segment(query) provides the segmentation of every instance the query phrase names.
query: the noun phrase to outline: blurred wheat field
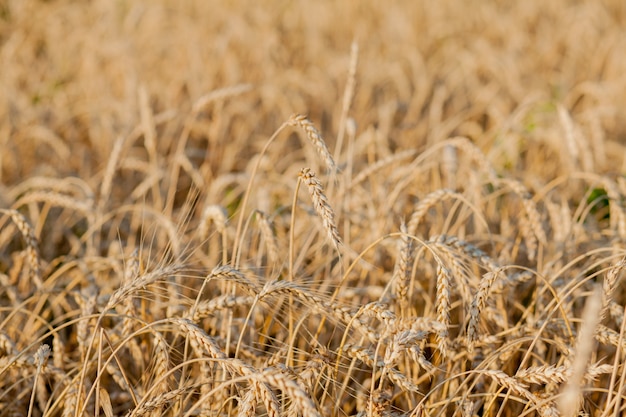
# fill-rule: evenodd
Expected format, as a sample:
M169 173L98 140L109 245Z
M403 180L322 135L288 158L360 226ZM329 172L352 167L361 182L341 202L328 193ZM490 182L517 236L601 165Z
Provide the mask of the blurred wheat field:
M625 323L626 195L626 5L622 0L527 2L329 1L141 1L3 0L0 9L0 416L347 416L584 416L605 417L626 415Z

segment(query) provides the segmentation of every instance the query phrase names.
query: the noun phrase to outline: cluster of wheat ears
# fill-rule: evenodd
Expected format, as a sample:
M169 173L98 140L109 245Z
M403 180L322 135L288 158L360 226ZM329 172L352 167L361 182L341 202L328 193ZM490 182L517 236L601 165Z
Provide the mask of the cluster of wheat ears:
M213 2L90 2L23 0L0 5L0 153L0 416L280 416L327 417L620 416L626 413L626 291L621 281L626 272L626 166L625 147L626 63L619 52L625 50L626 9L621 1L488 3L404 2L395 9L382 2L321 2L278 4L271 12L251 1Z

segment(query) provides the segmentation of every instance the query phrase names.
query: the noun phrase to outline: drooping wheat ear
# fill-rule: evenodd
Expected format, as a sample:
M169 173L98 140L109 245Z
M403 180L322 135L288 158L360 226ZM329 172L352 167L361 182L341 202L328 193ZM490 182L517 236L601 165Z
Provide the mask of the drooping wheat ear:
M65 208L73 210L85 216L85 218L90 219L93 213L93 200L89 199L85 201L80 201L73 197L53 191L35 191L25 195L14 204L14 207L19 207L31 203L45 202L50 204L53 206Z
M137 407L126 414L126 417L138 417L142 416L147 415L167 404L171 402L184 394L190 388L186 387L178 388L168 392L159 395L148 400L148 397L143 399L147 401L139 403Z
M228 218L226 209L219 205L209 205L203 210L198 230L200 239L204 240L208 237L209 227L211 221L215 226L217 232L221 234L225 231L227 224Z
M326 299L313 294L301 287L290 281L275 280L268 281L259 294L257 299L262 300L271 295L293 295L301 302L306 305L313 308L317 311L328 315L344 325L357 329L371 341L376 342L379 337L373 330L359 320L353 310L349 308L340 306L335 302Z
M490 181L492 181L498 177L491 163L485 154L469 139L465 137L456 137L451 139L447 142L446 146L454 146L461 150L474 161L477 167L485 173Z
M23 215L16 210L0 209L0 213L10 216L12 220L22 235L26 246L26 251L29 268L30 268L29 273L30 279L38 289L41 289L43 285L41 278L40 268L39 245L34 230Z
M561 384L567 381L572 376L572 368L567 366L545 365L541 365L519 370L515 376L516 379L532 384L548 384L552 383ZM596 380L600 375L612 373L614 365L602 364L591 364L585 372L584 379L587 383Z
M418 343L426 338L427 333L410 330L405 330L397 333L391 338L391 342L387 345L383 361L385 370L395 366L398 362L403 352L409 351L412 347L416 347L417 343Z
M607 313L609 310L612 299L613 292L617 286L620 273L625 266L626 268L626 257L613 266L612 266L606 275L603 282L603 286L602 309L600 315L600 322L605 318Z
M182 314L182 317L190 320L195 323L197 323L201 320L209 316L215 312L221 310L231 309L237 306L244 307L249 307L254 301L254 297L250 296L235 296L228 294L226 294L221 296L215 297L209 300L204 300L200 302L195 306L190 307L186 312Z
M407 228L409 235L415 235L419 225L429 209L439 202L445 201L452 198L463 200L464 199L462 195L452 190L446 189L440 189L426 195L416 206L410 218Z
M431 241L439 245L443 245L455 248L460 252L468 256L490 271L494 271L499 269L500 265L482 250L474 245L455 236L445 235L440 235L431 237Z
M151 272L142 274L140 276L128 283L124 284L112 294L104 310L110 310L127 297L135 292L144 288L160 279L169 277L175 275L181 271L183 267L177 264L169 264L171 265L166 265Z
M395 323L395 327L398 331L405 330L411 330L420 332L424 332L432 334L436 334L441 331L445 329L444 325L435 319L430 317L408 317L406 318L402 318L396 319Z
M303 129L311 143L312 143L321 157L323 158L326 165L332 173L336 172L337 168L334 160L321 134L309 119L304 115L295 114L290 117L287 123L292 126L297 126Z
M171 323L182 329L189 339L191 347L198 358L202 358L208 354L210 358L226 360L228 356L222 351L215 341L200 328L186 319L170 319ZM200 364L200 371L201 395L207 395L211 381L209 377L211 370L210 362L203 360ZM227 368L225 363L220 363L226 375Z
M527 224L523 221L521 222L522 232L527 239L531 234L525 230L529 228L536 239L543 245L547 245L547 238L541 222L541 217L533 200L531 195L525 186L520 182L516 180L508 178L501 178L496 181L502 183L503 183L509 187L522 201L522 203L526 216ZM529 250L528 258L533 261L535 255L534 250ZM529 246L533 246L532 241Z
M626 355L626 344L620 336L619 332L606 327L607 326L599 325L594 336L597 341L603 344L613 346L622 349L622 355Z
M566 381L569 377L571 373L571 368L565 366L547 365L541 365L520 370L516 373L515 378L525 383L532 384L546 384L553 383L560 384Z
M375 301L376 302L371 302L364 305L355 313L354 318L361 318L361 316L372 317L376 317L385 327L384 333L391 334L398 331L396 324L397 317L395 313L389 309L388 305L384 303Z
M489 271L493 272L499 269L498 263L493 260L484 252L472 244L460 239L456 236L440 235L432 237L428 244L439 249L441 253L447 256L450 260L452 272L457 281L457 289L467 304L471 303L473 299L469 285L463 285L460 280L463 279L469 280L468 276L463 267L459 254L472 258L480 265Z
M410 358L416 363L424 370L429 373L433 374L438 369L430 361L426 359L422 350L419 346L412 346L407 349Z
M375 354L367 348L353 345L346 342L343 347L343 351L348 357L356 359L362 362L372 368L378 368L382 369L386 366L383 360L379 360L375 361ZM395 368L387 368L387 378L403 390L408 392L419 393L419 388L411 379Z
M235 358L228 358L226 354L221 350L217 343L200 328L186 319L172 318L170 322L183 330L189 337L191 346L198 357L203 357L206 353L212 358L220 360L220 364L230 372L237 375L246 376L259 374L256 369L240 360ZM262 400L270 417L278 417L280 414L278 401L271 389L263 380L259 384L254 385L254 389L258 391L258 395Z
M328 236L332 243L338 248L342 243L334 219L334 212L328 201L321 183L314 173L309 168L305 168L300 171L299 177L308 187L313 203L316 212L321 219Z
M411 277L411 268L413 260L413 241L409 235L406 225L403 221L400 228L402 234L401 239L401 246L400 253L395 265L393 279L395 286L395 291L396 295L399 300L402 309L406 308L409 300L408 293Z
M527 400L533 405L537 406L538 398L534 395L528 390L528 386L519 381L515 378L509 376L502 371L498 370L481 370L480 373L487 375L495 381L501 386L507 389L511 392L518 395Z
M471 353L473 345L477 337L477 328L479 321L481 312L485 306L487 298L495 281L503 275L501 268L496 270L487 272L483 275L479 284L478 290L470 306L469 313L470 318L467 331L468 343L469 341L468 348Z
M229 281L237 283L241 286L247 291L254 295L256 295L261 291L261 287L256 283L252 281L241 271L226 265L214 268L211 272L207 277L207 279L213 279Z
M238 417L254 417L256 414L256 394L254 389L248 389L239 402L238 413Z
M299 386L297 382L286 375L286 374L275 368L267 368L262 371L250 375L258 381L281 390L292 402L298 413L305 417L322 417L311 397Z
M268 257L271 264L277 264L280 259L280 252L278 248L278 243L275 234L274 234L271 221L268 216L263 212L257 209L256 213L259 227L264 241L267 248Z

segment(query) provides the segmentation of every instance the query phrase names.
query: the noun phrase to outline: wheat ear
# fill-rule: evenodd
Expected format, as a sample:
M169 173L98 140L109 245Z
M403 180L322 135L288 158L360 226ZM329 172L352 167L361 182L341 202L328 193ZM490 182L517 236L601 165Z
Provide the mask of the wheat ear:
M226 209L219 205L209 205L205 207L202 213L198 230L199 236L202 240L207 239L209 231L209 226L211 222L214 224L216 229L218 233L223 234L226 228L228 219Z
M34 230L23 215L16 210L0 209L0 212L10 216L12 220L22 235L25 243L28 262L30 270L29 272L31 280L39 290L42 288L43 284L41 277L40 268L39 245Z
M322 220L325 229L329 238L337 248L342 244L342 242L337 229L334 217L334 212L328 201L321 183L313 171L308 168L305 168L300 171L299 177L307 186L312 199L315 211Z
M278 243L275 235L272 229L272 225L271 221L268 216L263 212L257 209L256 213L259 227L267 248L268 257L271 264L277 264L280 259L280 253Z
M34 362L36 366L36 372L34 378L34 388L31 395L29 408L28 409L28 417L31 417L34 406L35 395L38 394L40 404L39 405L41 410L45 410L45 403L44 396L46 392L45 383L43 385L43 390L41 384L42 380L39 378L47 365L48 359L51 353L50 347L46 344L43 344L37 351L34 358Z
M308 138L322 158L324 159L325 163L332 173L336 172L337 168L334 160L320 132L307 117L308 116L296 114L291 116L287 123L292 126L297 126L304 130Z
M406 225L403 221L400 229L402 234L401 239L401 247L399 256L394 269L393 281L395 284L395 291L396 295L399 300L401 309L405 309L408 304L409 300L408 292L411 278L411 272L413 249L413 241L408 234Z
M437 256L434 257L437 263L436 297L437 320L443 324L443 328L437 333L438 343L438 347L443 357L447 357L448 353L448 340L450 321L450 294L451 278L449 269L444 265L441 259Z
M507 389L511 392L521 396L530 402L535 406L537 402L537 398L528 390L528 386L519 381L515 378L509 376L502 371L498 370L485 370L480 372L489 376L501 386Z
M529 252L528 256L530 260L533 260L535 256L535 252L534 248L536 245L535 238L543 245L547 244L547 238L541 222L541 217L534 202L530 193L522 183L513 179L498 179L497 181L505 184L521 199L526 215L526 219L521 221L522 231L529 247Z
M626 259L623 259L610 268L603 282L603 304L602 309L600 315L600 320L604 319L610 307L613 292L617 286L619 276L621 271L626 265Z
M407 228L409 234L415 235L418 227L421 221L424 217L429 209L439 202L447 200L451 198L456 198L463 201L463 196L453 190L445 189L439 189L428 194L417 204L410 218Z

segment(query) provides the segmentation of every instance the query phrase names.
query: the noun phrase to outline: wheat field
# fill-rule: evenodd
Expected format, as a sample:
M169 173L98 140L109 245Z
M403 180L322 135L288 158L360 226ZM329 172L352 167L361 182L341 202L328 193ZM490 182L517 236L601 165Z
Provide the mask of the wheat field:
M626 286L621 282L626 273L626 3L622 1L347 1L1 0L0 13L0 416L170 416L405 417L626 416Z

